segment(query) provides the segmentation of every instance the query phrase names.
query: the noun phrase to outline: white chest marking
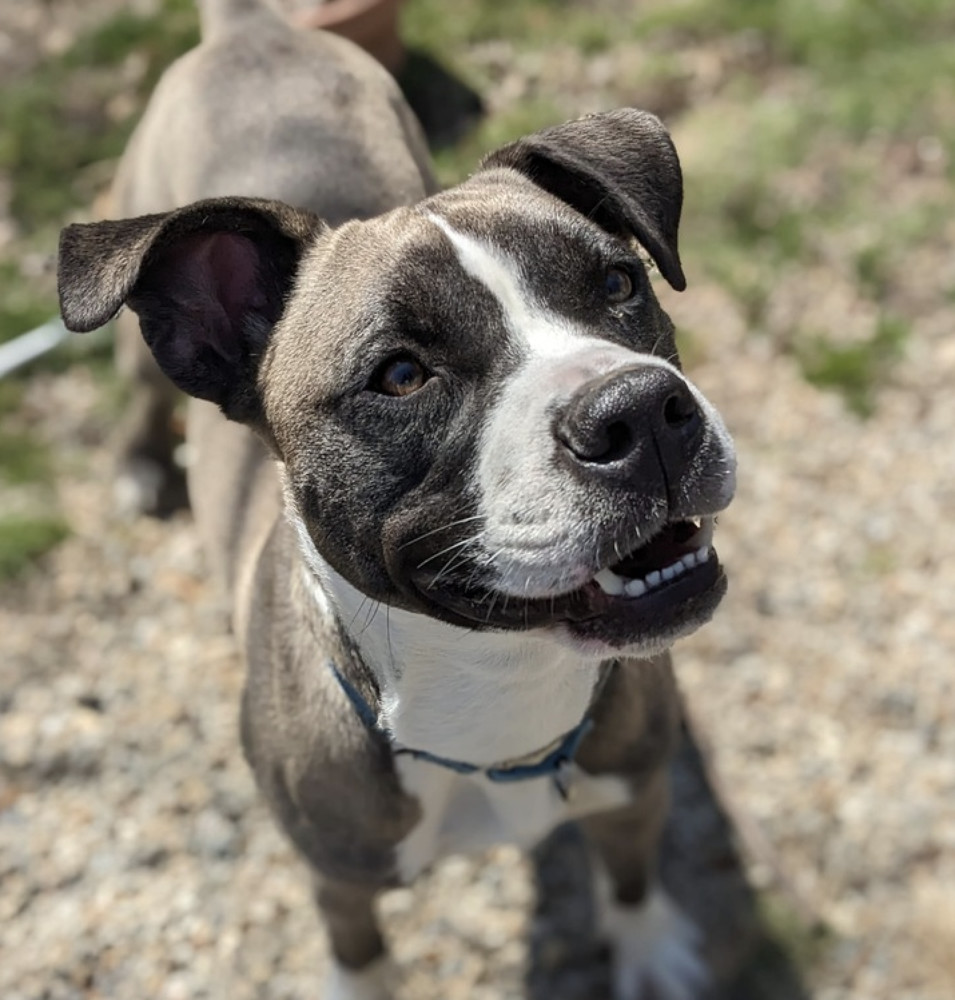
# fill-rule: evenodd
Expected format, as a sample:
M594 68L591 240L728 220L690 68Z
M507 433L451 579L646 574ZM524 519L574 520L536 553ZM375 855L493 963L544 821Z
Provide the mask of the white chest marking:
M529 849L558 824L591 813L624 805L632 799L632 793L624 780L611 776L592 776L573 766L568 799L561 798L552 779L545 777L516 782L493 782L481 775L463 775L421 760L400 756L396 760L403 789L417 798L422 808L422 820L397 848L398 871L403 881L409 882L439 859L453 853L472 853L503 842Z
M308 570L306 578L320 613L335 614L357 645L366 664L375 672L381 696L379 721L399 744L446 758L487 766L532 755L576 727L588 709L599 670L599 659L585 660L543 630L524 632L478 632L452 626L426 616L393 608L377 607L326 563L314 546L300 518L288 506L288 516L295 527Z

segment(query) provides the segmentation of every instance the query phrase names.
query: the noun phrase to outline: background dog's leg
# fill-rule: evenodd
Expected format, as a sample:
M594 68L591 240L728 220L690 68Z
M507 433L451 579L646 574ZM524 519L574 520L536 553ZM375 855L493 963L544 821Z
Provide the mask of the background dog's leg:
M315 875L315 899L327 928L331 947L330 969L325 985L324 1000L388 1000L393 995L390 987L393 971L388 961L374 909L378 888L328 879Z
M116 495L118 505L124 513L141 513L164 516L187 504L184 472L174 463L173 450L179 442L172 423L178 392L158 367L140 332L137 318L128 311L121 314L116 323L116 355L117 367L126 380L130 397L118 443Z
M709 976L701 954L699 933L655 879L657 849L666 814L668 795L666 771L661 771L634 803L623 808L584 819L580 822L593 848L595 906L602 931L612 946L614 1000L699 1000L706 995Z

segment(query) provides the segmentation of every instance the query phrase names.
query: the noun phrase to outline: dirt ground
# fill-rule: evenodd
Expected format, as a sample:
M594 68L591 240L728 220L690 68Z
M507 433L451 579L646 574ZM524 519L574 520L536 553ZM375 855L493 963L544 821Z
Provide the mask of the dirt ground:
M724 414L739 450L739 494L717 529L717 545L730 577L730 594L713 623L675 650L680 682L732 806L740 818L751 885L770 892L773 928L790 951L803 987L763 984L753 997L811 996L823 1000L950 1000L955 994L955 536L949 524L955 507L955 337L955 302L933 296L934 287L955 287L955 219L949 215L933 245L911 261L902 295L912 329L867 420L855 415L838 395L808 384L793 356L770 337L754 336L739 301L717 282L691 274L687 293L658 292L679 326L694 332L689 372ZM0 992L6 1000L113 998L292 1000L316 995L324 954L303 871L259 804L237 744L236 721L241 672L221 609L205 584L201 553L187 514L167 522L118 520L112 513L108 416L88 367L32 376L22 404L30 422L61 456L57 495L73 534L30 572L0 587ZM391 893L382 906L406 999L493 1000L523 996L534 911L534 885L527 860L504 846L479 859L451 858L414 888ZM837 267L779 272L774 309L818 311L828 325L852 326L859 313ZM700 110L674 118L674 138L684 158L689 193L707 141ZM935 180L889 159L883 180L896 200ZM485 97L492 107L511 99L513 73Z

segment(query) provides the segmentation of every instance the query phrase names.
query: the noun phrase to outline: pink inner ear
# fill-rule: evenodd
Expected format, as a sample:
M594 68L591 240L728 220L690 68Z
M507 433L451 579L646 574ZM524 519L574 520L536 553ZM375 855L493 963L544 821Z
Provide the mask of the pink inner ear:
M166 289L166 294L177 303L182 320L170 349L184 359L203 342L226 360L234 363L242 356L245 320L250 311L264 311L268 305L259 270L259 254L256 245L248 237L232 232L210 232L191 235L179 241L167 251L154 273L155 286Z
M203 293L219 304L236 332L241 331L242 320L249 310L263 310L266 304L266 298L260 284L258 269L258 252L253 242L247 237L234 233L210 233L194 236L195 243L191 249L192 265L196 269L195 277Z

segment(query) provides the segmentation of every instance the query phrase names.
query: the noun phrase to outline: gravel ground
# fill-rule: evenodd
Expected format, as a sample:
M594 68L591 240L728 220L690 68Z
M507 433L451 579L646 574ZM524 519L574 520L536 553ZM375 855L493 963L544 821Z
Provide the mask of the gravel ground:
M236 718L242 675L221 607L204 582L201 552L188 515L167 522L111 520L108 448L78 448L78 442L103 432L97 386L79 367L64 375L36 378L25 406L46 413L49 436L78 458L76 475L63 475L58 488L75 533L21 586L4 588L0 624L4 637L0 723L0 921L3 927L0 995L8 1000L133 997L283 1000L314 995L325 957L303 870L259 803L238 745ZM528 860L507 846L475 859L451 858L412 889L392 892L382 911L400 970L403 997L438 1000L532 996L541 1000L590 1000L605 995L606 970L592 931L583 864L575 838L567 832L540 852L545 914L535 914L535 875ZM666 872L673 889L708 932L715 964L733 969L755 939L753 904L699 762L689 747L675 775L677 817L667 841ZM741 984L739 996L801 997L793 970L770 958L772 982L790 992L761 992L758 968Z
M955 989L955 679L955 536L946 523L955 507L951 428L955 426L955 305L938 305L926 286L955 280L955 223L933 252L913 263L907 295L913 331L871 418L860 422L835 395L809 387L771 338L753 336L734 301L717 285L693 280L683 297L660 291L678 324L706 336L694 355L692 374L723 412L740 448L740 493L718 528L718 546L731 575L731 591L716 621L677 649L678 674L747 841L751 883L772 889L790 913L811 914L829 929L803 971L817 1000L951 1000ZM63 458L58 494L74 534L27 577L0 590L0 995L11 1000L77 998L302 998L316 995L324 954L302 869L259 805L237 744L236 719L241 673L221 609L205 585L201 554L189 519L127 523L111 518L107 425L92 375L81 367L32 379L24 408ZM530 936L538 963L548 964L547 935L534 930L534 884L528 861L507 847L479 859L450 859L412 890L391 893L383 907L407 999L508 998L523 995ZM853 303L836 273L780 273L777 310L800 308L853 322ZM576 97L567 114L606 104L612 65ZM521 98L536 75L504 74L489 106ZM687 119L674 130L691 179L699 124ZM681 801L671 847L692 824L699 789ZM778 979L760 997L805 995ZM557 867L574 847L561 841L550 854ZM487 48L478 58L506 61L506 54Z

